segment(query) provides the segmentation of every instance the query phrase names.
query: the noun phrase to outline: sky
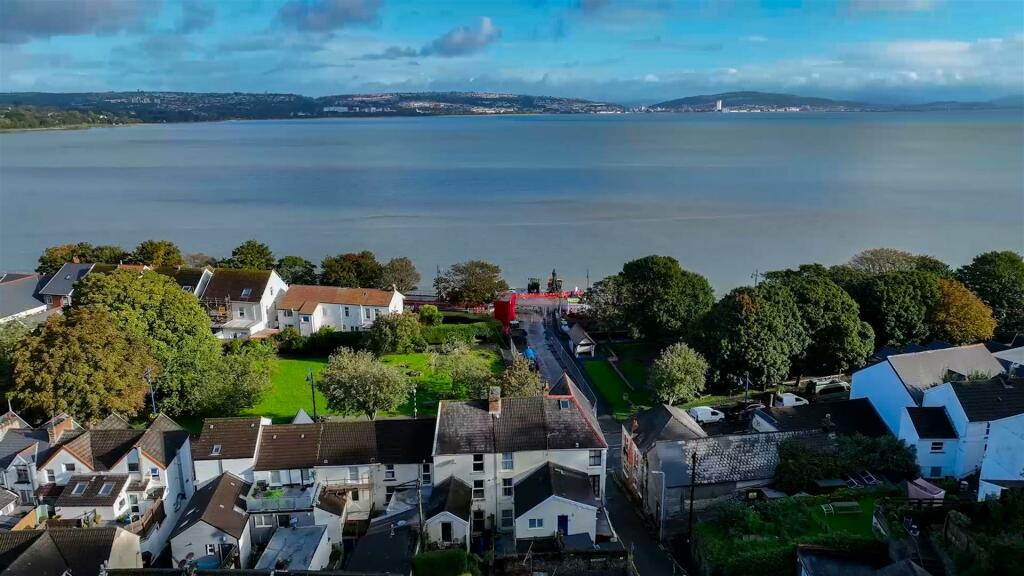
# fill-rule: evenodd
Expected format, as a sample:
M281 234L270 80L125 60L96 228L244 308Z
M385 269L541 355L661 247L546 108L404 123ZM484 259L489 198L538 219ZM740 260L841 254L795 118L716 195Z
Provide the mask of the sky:
M1024 93L1024 0L1009 0L245 0L0 0L0 92L144 90L279 92L318 96L349 93L444 90L505 92L578 97L631 104L650 103L684 96L740 90L772 91L890 103L956 99L985 99Z

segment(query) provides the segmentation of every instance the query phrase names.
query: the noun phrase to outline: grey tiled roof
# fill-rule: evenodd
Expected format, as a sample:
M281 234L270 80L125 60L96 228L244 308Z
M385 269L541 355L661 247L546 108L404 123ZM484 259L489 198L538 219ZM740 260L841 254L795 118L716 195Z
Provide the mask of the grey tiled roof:
M0 319L46 306L39 292L45 280L39 274L0 274Z
M641 452L645 452L659 441L685 440L706 437L707 435L697 422L685 412L676 407L663 404L659 404L651 408L637 413L628 425L631 429L633 440Z
M17 501L19 499L18 495L6 489L0 488L0 509L2 509L13 502Z
M12 429L5 432L0 442L0 468L7 468L18 453L33 445L37 446L37 462L42 462L49 453L50 448L48 432L44 430L26 429Z
M102 475L91 474L72 476L56 503L56 507L75 507L112 506L121 495L122 490L129 481L129 476L125 474L108 474ZM79 495L74 495L74 489L79 483L84 483L86 487L84 492ZM99 494L102 487L108 483L113 484L110 492L105 495Z
M442 512L448 512L468 522L470 520L472 500L472 490L469 485L455 477L450 477L434 487L425 506L425 519L429 519Z
M983 381L973 381L953 383L952 387L969 420L973 422L983 422L992 421L1024 413L1024 378L1009 378L997 377Z
M348 572L383 573L398 575L411 574L412 563L419 537L415 528L415 509L402 513L396 514L372 521L367 531L358 541L354 549L347 559L344 568Z
M432 418L411 419L407 418L392 419L336 421L322 423L323 430L319 446L318 465L351 465L377 463L398 464L420 463L431 460L433 437L437 421Z
M48 295L67 296L71 294L73 290L74 284L89 273L94 265L90 263L65 263L57 273L53 275L40 291L39 294Z
M919 437L923 439L957 439L957 434L944 407L908 407L906 409Z
M910 394L920 404L924 390L949 381L951 374L966 377L978 373L984 373L993 376L1003 371L1003 367L983 344L965 346L889 356L887 360Z
M857 433L867 436L876 437L888 434L888 429L869 400L865 397L851 400L815 403L798 406L757 409L757 415L768 421L779 431L812 430L833 431L839 434L853 435Z
M245 509L243 496L250 490L251 485L235 475L226 472L202 486L192 495L170 537L172 538L201 521L237 538L241 537L249 517Z
M549 462L542 465L515 484L514 489L514 496L515 514L517 518L522 516L552 496L557 496L586 505L597 507L598 503L591 485L589 477L586 473L574 470Z

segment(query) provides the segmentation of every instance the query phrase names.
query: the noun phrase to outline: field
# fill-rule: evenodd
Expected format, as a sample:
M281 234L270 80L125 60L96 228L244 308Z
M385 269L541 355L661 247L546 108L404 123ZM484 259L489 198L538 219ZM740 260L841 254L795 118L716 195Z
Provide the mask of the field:
M619 420L624 420L630 417L634 412L652 406L653 400L646 391L630 391L623 381L606 360L590 360L583 363L586 374L589 379L612 408L614 417Z
M312 368L315 378L326 364L326 359L298 359L280 358L278 370L273 379L272 387L257 406L243 412L243 415L258 415L270 417L275 423L289 422L300 408L313 415L311 389L306 379L308 372ZM381 362L399 367L404 371L418 371L420 375L412 378L417 382L416 406L418 415L428 415L436 413L439 392L450 390L451 382L447 375L435 373L429 366L429 356L425 353L384 355ZM489 364L495 374L503 369L501 358L497 351L489 348L477 348L473 353ZM317 390L316 395L317 414L336 414L328 409L325 397ZM389 415L413 415L414 407L411 399L394 413Z
M636 342L638 343L617 344L610 346L619 358L618 365L619 369L629 381L633 388L639 390L646 386L648 378L648 368L660 352L660 346L650 343Z

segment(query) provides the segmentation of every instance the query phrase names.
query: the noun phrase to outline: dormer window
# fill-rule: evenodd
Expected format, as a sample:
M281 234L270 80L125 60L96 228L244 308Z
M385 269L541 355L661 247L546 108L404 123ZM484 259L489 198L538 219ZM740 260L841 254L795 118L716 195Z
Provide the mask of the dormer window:
M81 496L85 491L88 483L82 482L78 482L73 489L71 495L74 496Z
M251 297L252 293L252 289L250 288L244 288L241 293L241 297L243 298L247 298Z
M221 445L219 444L215 444L212 449L211 454L212 456L216 456L220 455L221 451Z
M114 485L112 482L105 482L101 487L99 491L99 496L109 496L112 492Z

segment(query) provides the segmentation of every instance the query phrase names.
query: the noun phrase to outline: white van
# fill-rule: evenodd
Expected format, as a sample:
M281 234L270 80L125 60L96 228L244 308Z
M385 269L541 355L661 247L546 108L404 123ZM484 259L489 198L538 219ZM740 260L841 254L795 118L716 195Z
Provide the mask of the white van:
M809 404L808 400L792 393L783 393L775 396L774 407L787 407L805 405Z
M721 421L725 419L725 414L708 406L697 406L687 410L687 413L695 420L699 423L708 423Z

